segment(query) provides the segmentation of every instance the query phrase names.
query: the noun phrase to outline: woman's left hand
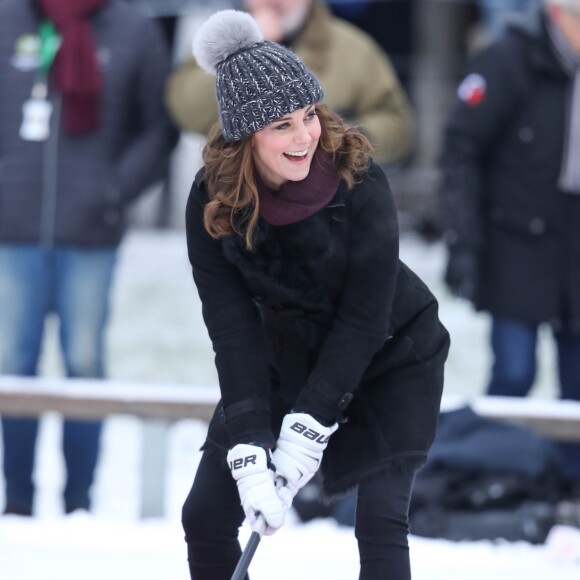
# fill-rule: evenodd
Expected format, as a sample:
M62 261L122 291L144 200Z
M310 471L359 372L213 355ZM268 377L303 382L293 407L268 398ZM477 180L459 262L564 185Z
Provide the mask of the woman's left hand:
M276 472L276 477L284 483L283 487L277 485L278 495L283 503L287 503L289 490L292 499L300 489L310 481L321 464L323 453L326 448L331 435L338 429L338 423L328 427L321 424L309 414L303 413L289 413L284 418L280 434L272 459Z

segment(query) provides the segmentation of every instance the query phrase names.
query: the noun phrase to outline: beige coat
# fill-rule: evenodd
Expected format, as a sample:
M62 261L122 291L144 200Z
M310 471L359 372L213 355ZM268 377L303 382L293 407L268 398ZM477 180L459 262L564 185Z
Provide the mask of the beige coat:
M325 104L348 120L356 121L371 140L375 148L374 157L377 162L383 164L395 163L403 159L410 153L413 143L413 121L411 109L403 89L387 56L369 35L345 21L333 16L326 6L316 3L306 26L291 48L302 58L308 68L316 74L325 92ZM217 119L218 115L213 76L204 73L191 58L176 69L169 80L166 95L166 104L173 119L182 130L206 134Z

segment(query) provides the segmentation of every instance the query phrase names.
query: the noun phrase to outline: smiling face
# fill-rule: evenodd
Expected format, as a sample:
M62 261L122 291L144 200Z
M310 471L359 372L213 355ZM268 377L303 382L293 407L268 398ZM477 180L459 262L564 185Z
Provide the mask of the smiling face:
M300 181L306 178L309 172L312 160L318 144L321 133L321 126L313 104L285 116L258 132L252 135L253 160L257 171L267 187L275 191L279 189L282 184L288 181Z

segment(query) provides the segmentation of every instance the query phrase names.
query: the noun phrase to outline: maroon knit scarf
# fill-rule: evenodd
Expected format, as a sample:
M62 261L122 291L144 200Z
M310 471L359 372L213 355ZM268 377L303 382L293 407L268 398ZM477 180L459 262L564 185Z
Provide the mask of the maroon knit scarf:
M110 0L35 0L45 15L55 26L61 35L61 45L53 66L54 79L56 87L63 95L64 128L68 133L87 133L96 129L100 121L100 100L102 88L102 81L96 55L96 51L89 19L93 12Z
M261 217L270 224L276 226L293 224L309 217L327 205L336 194L340 180L330 156L318 148L312 161L309 173L303 181L288 181L282 185L278 191L272 192L263 183L256 171L254 173L259 196L259 209Z

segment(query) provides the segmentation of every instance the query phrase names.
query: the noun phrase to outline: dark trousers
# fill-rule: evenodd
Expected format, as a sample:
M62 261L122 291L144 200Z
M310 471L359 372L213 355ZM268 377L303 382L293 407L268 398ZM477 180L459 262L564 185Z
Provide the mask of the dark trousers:
M183 506L182 519L188 551L189 568L192 580L230 580L241 554L241 549L238 539L238 530L244 519L236 485L229 472L206 452L202 458L191 490ZM408 510L414 475L411 471L390 470L360 483L358 488L355 533L358 543L361 568L359 580L411 580L408 541ZM332 552L323 557L332 558Z
M491 337L491 344L494 359L491 378L488 388L488 395L524 397L528 395L535 381L537 368L536 350L537 346L538 325L495 316L492 320ZM561 399L580 400L580 333L565 331L553 332L558 356L558 368ZM580 479L580 444L560 444L564 460L564 467L566 474L575 479Z

